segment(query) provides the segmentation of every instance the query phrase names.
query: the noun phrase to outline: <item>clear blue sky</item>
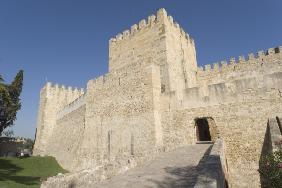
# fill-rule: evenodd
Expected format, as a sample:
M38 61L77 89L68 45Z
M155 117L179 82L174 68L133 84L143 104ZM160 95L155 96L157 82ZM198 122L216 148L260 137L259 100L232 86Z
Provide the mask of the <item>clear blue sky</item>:
M49 81L66 85L81 87L85 87L87 80L94 78L107 72L108 66L108 40L112 37L151 14L155 13L157 9L164 7L185 30L195 39L198 63L200 65L211 63L252 52L282 45L282 0L179 0L175 1L169 0L153 0L149 1L125 0L104 0L100 1L72 0L0 0L0 73L9 83L20 68L25 70L24 86L22 96L22 108L18 115L17 120L13 128L16 135L34 138L40 88L44 85L46 77Z

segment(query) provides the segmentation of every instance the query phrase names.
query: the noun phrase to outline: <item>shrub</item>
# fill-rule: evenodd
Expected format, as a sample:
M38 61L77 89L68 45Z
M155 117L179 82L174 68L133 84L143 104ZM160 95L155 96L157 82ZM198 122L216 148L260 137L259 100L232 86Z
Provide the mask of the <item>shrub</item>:
M260 161L260 167L259 171L264 180L263 185L263 187L276 188L281 188L282 186L282 149L279 149L279 150L272 153L266 155L262 157L262 158Z

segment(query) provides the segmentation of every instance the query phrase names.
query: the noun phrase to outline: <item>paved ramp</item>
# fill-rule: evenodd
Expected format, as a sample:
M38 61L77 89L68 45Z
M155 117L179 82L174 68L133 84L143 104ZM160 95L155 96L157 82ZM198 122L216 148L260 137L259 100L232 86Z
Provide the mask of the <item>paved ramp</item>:
M183 187L187 188L192 187L196 184L197 176L199 172L203 167L203 163L205 160L205 155L208 155L211 149L212 144L197 144L183 147L162 155L155 160L147 163L143 166L132 169L122 174L116 176L99 184L93 185L93 187L102 188L168 188Z

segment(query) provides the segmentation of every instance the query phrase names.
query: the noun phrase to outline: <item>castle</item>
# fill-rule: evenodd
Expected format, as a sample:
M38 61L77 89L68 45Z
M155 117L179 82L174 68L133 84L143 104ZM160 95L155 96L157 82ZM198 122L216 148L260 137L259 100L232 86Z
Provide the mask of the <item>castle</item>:
M118 173L121 168L131 168L155 157L166 151L201 141L222 139L225 144L226 163L228 170L228 182L231 187L260 187L260 179L258 171L259 161L265 136L267 122L270 117L282 117L282 47L268 49L266 52L261 51L256 54L249 54L247 59L241 56L237 59L231 58L229 62L224 61L211 65L207 65L203 68L197 66L195 44L194 40L182 29L164 9L159 9L156 15L149 16L147 20L141 20L138 25L133 25L130 30L126 30L109 41L109 73L88 81L86 91L64 87L48 83L41 89L36 138L34 148L33 155L47 155L54 156L63 167L72 172L99 167L111 164L113 174Z

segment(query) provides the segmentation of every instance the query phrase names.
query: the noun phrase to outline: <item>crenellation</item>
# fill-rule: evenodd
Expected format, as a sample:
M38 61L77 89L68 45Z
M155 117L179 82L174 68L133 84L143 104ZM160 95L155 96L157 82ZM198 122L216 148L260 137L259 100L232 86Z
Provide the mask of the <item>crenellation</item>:
M123 39L125 39L129 37L130 33L130 31L128 30L123 31L123 32L122 36L123 34Z
M174 26L176 29L180 29L180 27L178 23L176 22L174 22Z
M220 67L219 68L219 63L213 63L213 70L218 71L219 71Z
M264 61L271 62L275 62L272 60L277 59L282 59L279 52L276 51L279 51L274 49L278 49L280 47L275 47L277 48L269 48L266 53L263 51L262 50L256 53L257 55L257 57L255 57L253 53L249 53L248 56L248 57L247 61L243 55L240 55L237 62L235 57L230 58L229 62L228 64L225 60L220 63L221 65L216 66L206 65L202 75L206 75L217 74L218 70L221 71L225 70L226 72L230 71L232 72L239 69L248 69L254 66L258 63L256 62Z
M173 25L174 24L174 20L172 16L169 15L168 18L169 22Z
M239 65L241 63L245 63L246 61L244 55L240 55L242 56L239 56L238 61Z
M115 43L117 41L116 38L111 38L109 41L109 43Z
M155 23L156 17L155 15L151 15L149 16L148 17L148 24L153 25Z
M193 46L195 46L195 42L193 38L191 36L190 38L190 42L191 42Z
M47 82L46 85L47 90L48 89L52 87L53 87L51 82Z
M123 35L120 33L116 36L116 40L119 41L123 39Z
M69 91L67 92L72 92L73 90L74 89L70 86L68 86L67 90Z
M203 66L199 66L198 68L197 66L197 70L196 74L197 76L201 76L205 73L204 70Z
M233 56L231 59L230 57L229 63L230 65L234 65L236 62L236 60Z
M56 83L55 86L56 90L59 90L59 84Z
M186 33L185 36L186 40L189 41L190 41L190 37L188 33Z
M163 8L162 8L158 10L157 13L157 20L161 21L166 18L167 18L167 13L165 9Z
M267 55L271 55L275 54L275 52L274 48L269 48L267 51Z
M139 26L138 28L141 29L145 28L147 24L146 25L146 20L144 19L142 19L139 23L138 27Z
M67 98L69 102L70 101L74 100L75 96L79 96L83 94L84 94L84 92L83 88L79 89L76 87L74 88L70 86L67 87L63 85L56 84L50 83L52 82L47 82L45 86L42 88L46 88L47 90L48 95L53 98L53 97L57 98L55 97Z
M211 71L211 65L209 64L207 64L203 67L205 67L204 70L207 71Z
M222 68L226 68L228 65L226 60L224 60L220 62Z
M263 59L265 56L265 54L263 50L261 50L257 52L257 56L259 60Z
M253 53L249 53L248 56L248 61L254 61L255 59L255 57Z
M204 70L203 66L199 66L198 69L198 71L203 71Z
M138 30L138 26L139 25L135 24L131 26L131 34L133 34L137 32Z
M183 35L185 39L186 38L185 35L186 33L182 27L181 26L180 30L182 37Z
M119 41L125 40L131 36L132 35L133 35L147 27L148 25L152 26L153 25L158 21L163 21L167 16L165 10L161 10L161 8L158 12L157 16L153 15L148 16L147 20L145 19L140 20L138 24L135 24L131 26L130 31L129 30L125 30L122 34L120 33L113 38L112 38L109 40L110 44L113 43L115 43Z

